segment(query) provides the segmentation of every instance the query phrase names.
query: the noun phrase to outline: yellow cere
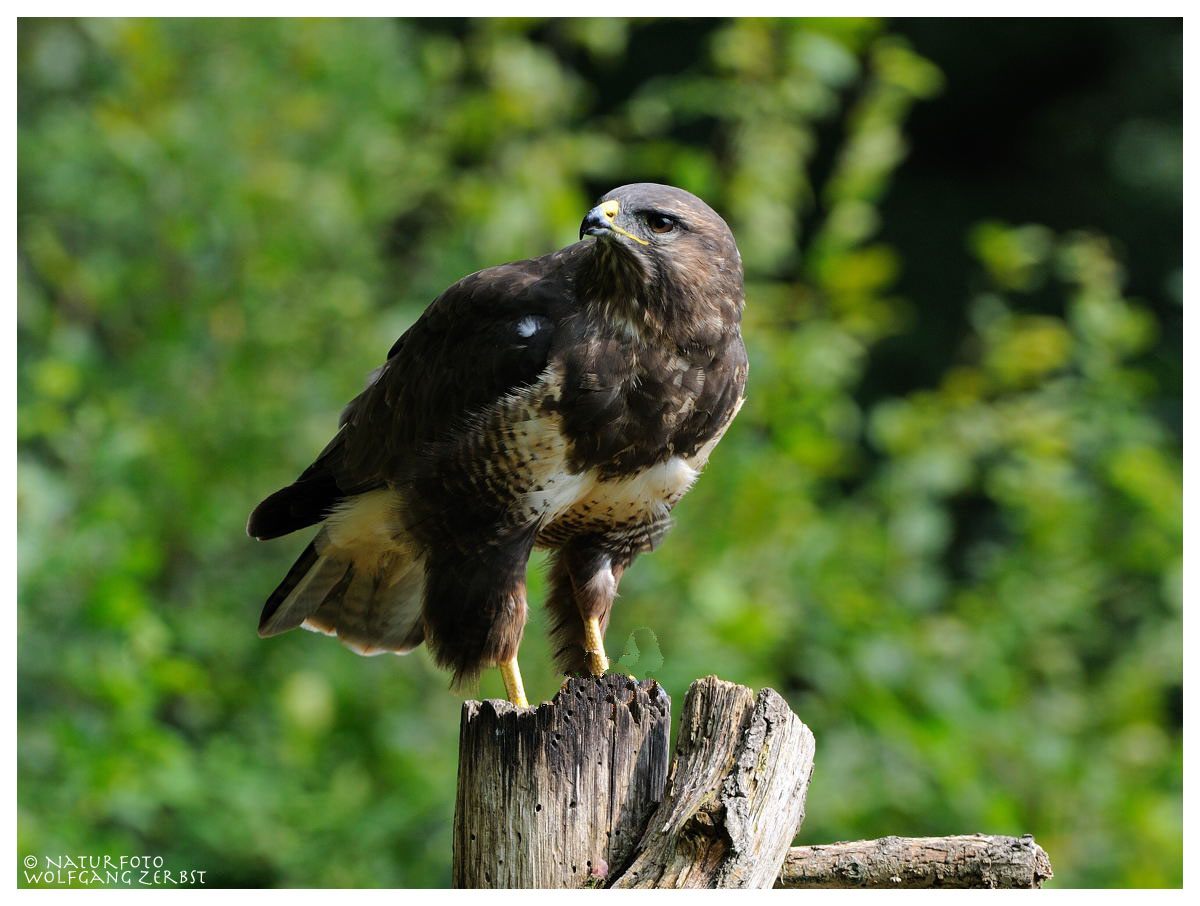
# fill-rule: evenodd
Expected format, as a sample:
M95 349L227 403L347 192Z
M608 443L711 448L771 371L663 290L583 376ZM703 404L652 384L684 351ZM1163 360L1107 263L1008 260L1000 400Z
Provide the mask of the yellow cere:
M599 207L601 211L610 221L609 226L613 231L643 245L650 245L648 241L635 236L619 226L614 221L620 209L618 200L613 199L602 203Z

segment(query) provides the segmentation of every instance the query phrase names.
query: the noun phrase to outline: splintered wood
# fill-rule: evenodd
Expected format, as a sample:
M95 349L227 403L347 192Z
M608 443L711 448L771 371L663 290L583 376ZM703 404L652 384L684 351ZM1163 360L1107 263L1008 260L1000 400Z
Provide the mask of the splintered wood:
M693 684L686 697L670 781L663 800L649 821L631 866L612 882L612 887L725 888L772 888L785 854L804 817L804 806L815 748L813 735L774 690L764 689L756 698L751 690L710 676Z
M516 888L1023 887L1038 887L1053 874L1046 853L1029 837L964 836L937 838L902 838L790 847L803 819L815 748L813 735L774 690L754 691L710 676L692 683L684 703L674 757L668 778L670 699L656 683L615 675L569 679L554 699L535 708L519 708L505 701L465 702L462 713L454 842L453 884L460 888Z

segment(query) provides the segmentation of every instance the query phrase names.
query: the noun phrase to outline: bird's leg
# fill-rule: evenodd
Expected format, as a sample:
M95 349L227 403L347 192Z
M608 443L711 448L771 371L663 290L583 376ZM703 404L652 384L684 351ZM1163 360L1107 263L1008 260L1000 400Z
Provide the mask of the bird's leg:
M516 655L509 660L498 664L509 701L518 707L525 708L529 707L525 694L521 675Z
M600 624L600 618L593 616L584 616L584 648L586 653L589 672L594 675L602 675L609 669L609 663L603 646L603 634Z
M496 547L480 543L480 555L465 557L452 549L440 557L432 556L426 568L425 598L422 612L426 642L436 662L455 671L453 683L456 689L475 682L482 671L493 666L499 668L509 701L521 707L528 707L517 659L527 615L526 589L524 571L529 548Z
M493 625L493 631L503 627L500 637L506 641L505 648L499 652L498 664L509 701L516 706L522 708L529 707L524 689L517 656L518 649L527 611L525 582L523 577L513 586L508 599L508 606L503 610L507 619L499 621Z
M556 552L551 563L546 607L551 617L550 630L556 649L555 660L560 670L569 675L589 674L602 676L609 666L604 650L603 639L619 579L628 560L621 557L615 558L607 549L589 538L590 542L573 543Z
M574 589L575 602L583 622L584 635L583 642L588 671L593 675L602 675L608 670L609 664L604 648L603 637L623 567L619 564L614 564L611 556L605 552L590 551L582 555L576 554L567 560Z

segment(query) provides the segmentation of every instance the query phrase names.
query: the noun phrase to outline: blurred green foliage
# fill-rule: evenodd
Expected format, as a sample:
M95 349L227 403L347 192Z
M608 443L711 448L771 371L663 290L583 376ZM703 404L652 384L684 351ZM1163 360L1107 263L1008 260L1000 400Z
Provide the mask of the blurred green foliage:
M903 254L879 238L887 193L906 154L905 118L944 87L943 73L880 20L573 21L22 21L19 30L19 853L161 854L168 868L208 870L208 885L439 886L448 882L459 703L424 655L365 659L308 632L262 642L254 633L259 605L302 545L299 538L257 546L241 530L250 507L305 466L334 429L339 408L434 294L465 272L568 244L592 198L611 186L646 179L684 185L727 215L745 255L750 398L703 479L679 507L676 532L628 573L608 638L627 669L659 677L678 702L691 679L706 674L782 691L819 740L803 843L897 834L1034 833L1053 858L1059 885L1181 884L1181 443L1164 414L1181 391L1163 384L1161 313L1124 293L1121 257L1102 235L995 221L985 209L946 260L968 259L969 282L942 286L942 304L966 313L949 364L934 383L868 399L859 391L875 348L911 342L916 301L902 298ZM557 689L536 604L522 653L531 697L548 699ZM480 694L500 696L499 679L487 676Z

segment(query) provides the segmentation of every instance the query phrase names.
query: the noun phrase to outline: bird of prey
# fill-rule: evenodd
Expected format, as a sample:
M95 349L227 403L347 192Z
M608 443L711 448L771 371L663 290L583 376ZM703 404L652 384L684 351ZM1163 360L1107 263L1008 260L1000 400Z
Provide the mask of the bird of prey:
M606 194L582 221L579 242L538 258L491 267L465 277L442 292L394 346L363 392L344 407L337 434L295 482L267 497L250 515L246 531L257 540L272 539L318 523L321 528L266 603L258 631L265 638L300 626L334 636L361 654L407 653L425 641L438 665L452 670L457 686L491 666L499 667L511 702L527 706L516 658L527 614L525 574L534 547L552 550L547 606L558 665L564 672L602 674L608 667L602 639L622 574L638 553L655 547L670 526L670 512L698 475L742 404L748 364L739 326L744 303L743 270L735 240L723 219L698 197L675 187L644 183L623 186Z

